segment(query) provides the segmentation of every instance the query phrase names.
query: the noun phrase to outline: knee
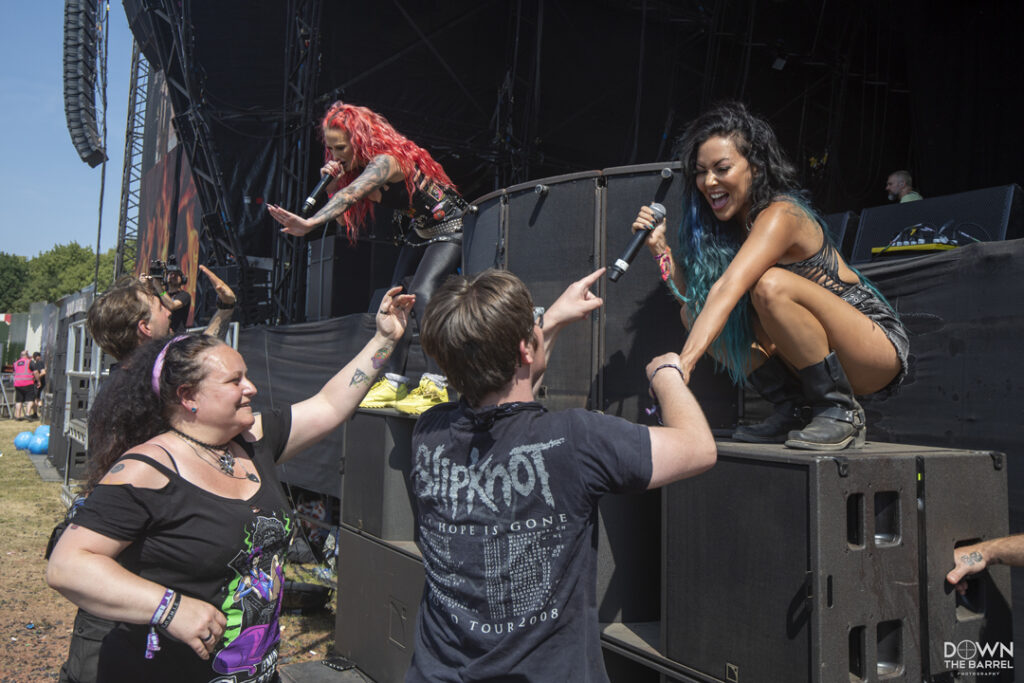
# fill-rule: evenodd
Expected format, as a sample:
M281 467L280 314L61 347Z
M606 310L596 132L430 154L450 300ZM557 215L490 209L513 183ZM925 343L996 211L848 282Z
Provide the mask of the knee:
M772 267L765 272L754 285L750 292L751 303L757 312L761 313L771 310L772 306L782 301L786 301L792 298L788 281L790 273L780 268Z

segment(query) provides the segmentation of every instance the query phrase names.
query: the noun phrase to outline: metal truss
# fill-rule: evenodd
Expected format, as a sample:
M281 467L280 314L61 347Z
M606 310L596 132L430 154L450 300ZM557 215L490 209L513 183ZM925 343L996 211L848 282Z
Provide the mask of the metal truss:
M200 244L210 248L215 265L238 265L241 292L249 292L249 276L247 260L236 229L236 220L232 215L215 140L210 130L210 113L204 110L204 72L194 54L195 40L190 13L191 3L187 0L149 0L146 14L151 23L160 67L165 76L174 113L174 124L177 135L188 157L197 194L203 214L200 230Z
M138 43L133 40L133 49L131 69L132 76L129 97L122 179L121 199L114 271L115 279L123 274L133 272L136 264L142 170L143 140L149 81L149 65L139 48Z
M279 152L280 166L276 195L284 206L297 206L301 204L308 179L308 166L313 143L315 94L320 70L320 21L322 0L288 0L285 57L285 78L282 112L282 133ZM275 323L285 324L303 321L307 265L306 252L306 238L290 237L275 230L271 298L271 320Z

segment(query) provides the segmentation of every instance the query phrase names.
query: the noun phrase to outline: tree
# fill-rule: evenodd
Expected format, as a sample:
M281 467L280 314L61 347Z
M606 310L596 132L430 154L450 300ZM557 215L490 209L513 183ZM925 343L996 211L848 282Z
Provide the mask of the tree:
M55 302L67 295L78 291L92 284L94 279L96 262L94 251L74 242L65 245L57 245L48 251L42 252L27 262L25 273L21 280L23 284L16 297L12 297L11 311L28 311L31 302ZM110 249L100 257L99 290L103 291L111 284L115 250Z
M24 257L0 252L0 312L17 312L21 310L16 305L28 276L28 260Z

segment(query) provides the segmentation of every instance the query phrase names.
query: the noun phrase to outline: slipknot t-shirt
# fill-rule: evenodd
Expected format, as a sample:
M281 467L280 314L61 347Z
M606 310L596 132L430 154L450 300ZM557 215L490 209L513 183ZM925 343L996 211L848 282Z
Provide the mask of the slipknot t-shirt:
M415 652L406 681L538 680L607 681L600 646L596 599L597 502L602 494L645 490L652 474L650 436L647 427L581 409L550 413L536 403L505 404L474 411L463 403L437 406L420 417L414 432L411 485L417 507L418 544L424 560L426 587L418 615Z

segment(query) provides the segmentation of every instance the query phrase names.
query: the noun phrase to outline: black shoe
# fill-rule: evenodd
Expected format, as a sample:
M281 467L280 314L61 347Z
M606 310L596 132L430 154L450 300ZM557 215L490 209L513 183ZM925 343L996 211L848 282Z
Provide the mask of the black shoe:
M813 418L810 423L802 429L790 432L785 444L789 448L822 451L835 451L850 447L857 448L864 446L866 435L866 427L864 411L854 396L848 378L833 351L820 362L798 371L806 395L811 401Z
M792 374L777 357L771 356L762 366L751 372L747 379L751 385L759 394L773 405L773 413L765 420L758 424L740 426L731 434L734 440L750 443L784 443L790 431L806 425L808 413L802 387L798 378Z

